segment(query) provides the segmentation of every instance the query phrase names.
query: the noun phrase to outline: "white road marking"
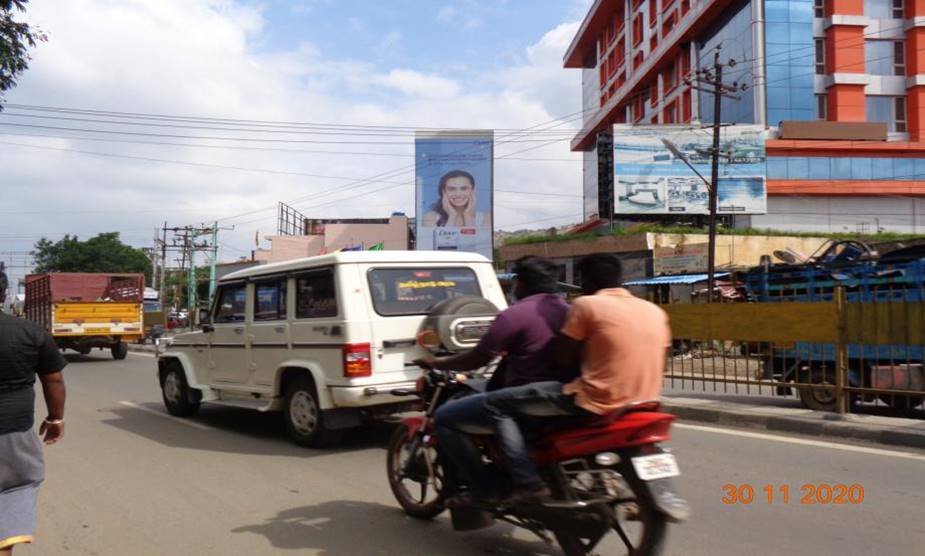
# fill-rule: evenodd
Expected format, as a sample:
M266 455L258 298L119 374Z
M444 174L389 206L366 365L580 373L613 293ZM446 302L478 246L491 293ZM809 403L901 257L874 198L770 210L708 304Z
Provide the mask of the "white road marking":
M129 350L129 354L142 356L145 357L156 357L156 354L144 352L130 351Z
M161 417L196 429L208 431L215 431L219 429L186 419L179 418L157 410L140 405L130 401L120 401L119 404L120 405Z
M805 439L744 431L706 426L677 423L672 426L684 429L764 440L845 451L861 453L921 461L925 461L925 455L869 447L857 446L832 442Z

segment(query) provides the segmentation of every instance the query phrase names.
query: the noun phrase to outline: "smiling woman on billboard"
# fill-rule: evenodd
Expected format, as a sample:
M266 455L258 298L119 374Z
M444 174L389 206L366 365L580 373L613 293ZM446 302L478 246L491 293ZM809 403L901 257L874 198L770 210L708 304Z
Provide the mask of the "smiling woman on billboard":
M446 173L440 178L438 199L424 216L423 225L427 227L462 227L491 228L490 215L477 210L477 199L475 179L469 172L457 169Z

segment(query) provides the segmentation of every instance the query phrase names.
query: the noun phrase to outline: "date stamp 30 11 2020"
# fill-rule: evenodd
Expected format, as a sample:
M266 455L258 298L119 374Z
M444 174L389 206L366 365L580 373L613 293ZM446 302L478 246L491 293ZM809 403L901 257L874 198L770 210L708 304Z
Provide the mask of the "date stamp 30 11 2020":
M863 486L857 483L852 485L819 483L804 483L799 486L799 491L794 490L792 497L790 484L781 484L777 485L769 484L763 485L756 489L749 483L742 484L727 484L722 487L723 492L722 503L726 505L749 505L753 503L782 504L797 503L801 505L857 505L863 503L865 495Z

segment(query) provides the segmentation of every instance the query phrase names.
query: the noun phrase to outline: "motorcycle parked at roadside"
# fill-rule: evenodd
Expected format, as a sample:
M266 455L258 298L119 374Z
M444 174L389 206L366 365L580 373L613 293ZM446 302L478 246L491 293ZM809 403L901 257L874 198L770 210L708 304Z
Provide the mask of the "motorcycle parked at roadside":
M554 538L568 556L594 554L611 531L622 541L626 554L639 555L659 554L665 544L668 523L685 521L689 513L687 503L675 494L671 481L679 472L675 457L658 444L670 439L669 427L675 416L658 412L658 402L641 402L628 407L618 413L590 420L565 418L541 429L531 445L531 454L553 495L553 500L519 504L513 507L493 506L488 503L450 509L454 529L460 531L477 529L502 521L529 530L551 545ZM388 479L394 496L407 514L418 519L432 519L445 510L447 499L458 493L434 434L433 415L437 408L450 400L484 390L484 380L430 369L419 379L415 391L400 389L391 391L396 395L421 397L425 413L406 417L390 439L387 461ZM473 435L487 460L506 477L505 462L492 436Z

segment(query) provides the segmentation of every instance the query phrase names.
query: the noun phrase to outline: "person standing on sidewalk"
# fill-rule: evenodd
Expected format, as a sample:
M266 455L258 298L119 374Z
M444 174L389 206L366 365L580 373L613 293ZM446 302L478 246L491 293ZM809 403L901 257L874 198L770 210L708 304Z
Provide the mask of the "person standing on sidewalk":
M35 376L39 376L48 413L39 430L46 445L54 444L62 438L64 430L65 387L61 371L67 364L50 334L41 327L27 320L0 313L0 556L11 556L14 545L32 542L34 538L38 487L44 479L44 461L42 443L34 430ZM0 291L0 303L3 296Z

